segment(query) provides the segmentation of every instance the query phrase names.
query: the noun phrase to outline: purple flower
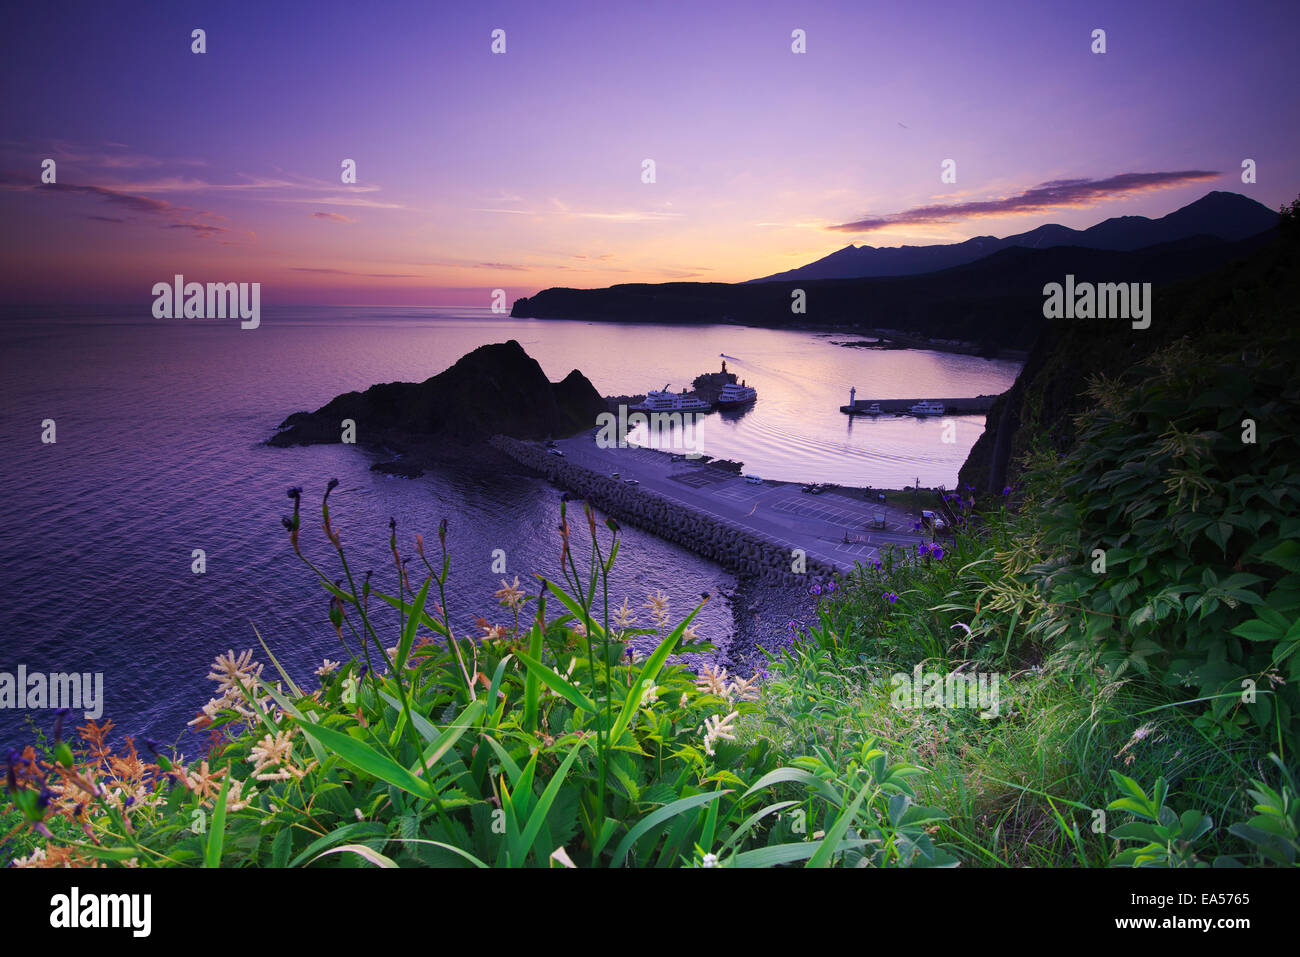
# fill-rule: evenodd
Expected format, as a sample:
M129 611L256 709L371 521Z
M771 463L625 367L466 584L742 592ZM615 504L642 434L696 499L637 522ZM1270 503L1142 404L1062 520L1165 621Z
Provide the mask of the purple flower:
M1003 489L1001 494L1004 496L1008 496L1011 492L1011 488L1008 486Z
M934 545L932 549L932 555L936 560L940 560L944 557L945 553L942 547Z
M836 586L832 580L825 585L827 593L834 593Z
M815 596L820 595L822 590L820 584L813 584L809 590L809 594Z
M891 592L887 592L882 596L891 604L895 603L898 599L898 594Z
M922 527L922 523L918 521L913 524L912 529L914 531L920 531Z
M72 709L63 706L56 711L56 718L54 734L55 743L61 742L65 719Z

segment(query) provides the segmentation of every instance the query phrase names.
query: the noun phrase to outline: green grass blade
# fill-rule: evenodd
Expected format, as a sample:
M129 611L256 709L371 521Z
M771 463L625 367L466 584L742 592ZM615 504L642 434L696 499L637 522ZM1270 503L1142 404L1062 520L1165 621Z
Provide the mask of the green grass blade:
M354 822L342 826L316 840L294 858L289 864L290 869L298 867L322 849L340 841L349 841L355 838L367 837L374 838L384 837L388 831L386 825L376 822Z
M227 796L233 772L231 767L228 763L221 790L216 802L205 850L204 863L204 868L219 868L224 842L226 818Z
M771 867L780 864L807 859L817 853L824 846L824 841L805 841L766 847L738 854L733 860L733 866L747 868ZM865 845L866 841L861 838L842 842L841 849Z
M536 731L538 720L538 709L540 697L540 680L533 670L529 669L526 676L525 683L523 730L531 733ZM530 632L528 655L533 659L540 660L543 645L544 633L543 623L544 604L539 603L539 615Z
M771 804L754 813L741 824L722 846L721 851L726 851L744 837L752 827L764 817L770 814L779 812L789 807L801 803L797 801L784 801Z
M393 786L422 799L430 799L433 795L432 787L409 770L374 748L343 733L308 722L301 722L305 735L316 738L324 746L355 767Z
M539 679L553 690L567 699L577 707L592 714L598 713L597 707L571 683L543 663L522 652L517 652L519 659L530 669L530 673L536 673Z
M326 850L316 856L308 863L313 863L321 858L331 854L354 853L380 868L389 869L394 869L399 866L388 857L364 845L356 844L349 844L335 847Z
M422 618L429 588L434 577L430 575L425 581L416 597L410 613L407 618L399 643L394 664L394 675L399 674L404 666L408 656Z
M654 811L638 822L624 837L615 850L611 863L615 867L621 866L628 852L638 839L654 827L675 816L732 793L729 789L698 794L674 801Z
M828 782L805 770L791 767L782 767L765 775L742 795L742 800L751 796L758 791L777 783L802 783L823 796L834 806L840 806L843 802L842 795Z
M629 690L622 709L609 735L609 742L616 744L630 723L636 712L645 689L652 685L667 658L676 646L685 630L703 606L703 601L663 639L642 667L638 679Z
M833 857L840 849L840 842L848 828L853 821L870 791L877 786L875 780L868 780L849 807L841 811L823 839L821 845L806 866L810 868L818 868L829 867Z
M575 743L569 754L552 776L547 786L533 811L521 836L520 844L524 852L534 843L549 811L557 797L571 767L585 743L581 739ZM547 852L542 851L540 855L544 858Z
M577 620L581 621L590 616L590 612L584 612L582 605L575 599L568 595L561 586L557 585L554 581L543 579L546 583L551 594L553 594L567 607ZM594 639L603 639L604 635L603 626L593 618L591 618L589 631Z
M259 643L273 664L294 697L302 697L303 693L297 685L281 665L262 638L255 625L250 620L250 625L253 629Z
M398 598L386 594L378 590L372 590L371 594L398 610L408 615L413 614L413 606ZM447 638L447 630L445 626L433 618L426 612L422 610L415 616L418 620L439 635Z

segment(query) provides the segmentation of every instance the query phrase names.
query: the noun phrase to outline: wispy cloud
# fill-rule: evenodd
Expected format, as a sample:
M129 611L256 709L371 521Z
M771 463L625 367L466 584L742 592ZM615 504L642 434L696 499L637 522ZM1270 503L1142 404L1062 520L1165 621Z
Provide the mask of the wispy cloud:
M161 214L189 208L179 207L167 201L99 186L72 184L60 182L29 187L34 191L45 192L91 195L138 213L153 214Z
M549 197L546 207L521 209L495 206L487 207L473 207L469 211L509 215L558 217L564 219L584 219L635 224L673 220L682 218L682 213L659 210L640 210L632 209L605 211L601 210L576 210L559 198Z
M171 229L182 229L192 231L202 239L229 232L228 228L205 223L190 221L169 224L166 228Z
M627 223L641 223L671 220L681 218L682 214L658 211L647 211L627 210L612 212L582 212L569 214L578 218Z
M834 231L860 233L901 225L948 223L968 219L1040 213L1056 209L1088 207L1097 201L1124 197L1216 178L1221 174L1215 171L1188 170L1168 172L1126 173L1098 180L1086 178L1048 181L1015 195L993 200L929 205L890 215L871 217L826 227Z
M310 215L314 218L335 222L350 223L357 222L353 218L345 216L341 214L330 212L315 212Z

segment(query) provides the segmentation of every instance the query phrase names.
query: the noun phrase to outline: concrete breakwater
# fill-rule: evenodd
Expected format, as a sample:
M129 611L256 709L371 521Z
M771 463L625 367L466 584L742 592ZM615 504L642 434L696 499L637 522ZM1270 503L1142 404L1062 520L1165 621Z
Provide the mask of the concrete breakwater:
M937 402L944 405L944 416L975 415L988 413L999 396L995 395L983 395L974 397L928 399L856 399L852 405L841 406L839 411L852 415L867 415L866 410L873 404L878 405L882 414L904 415L917 403L923 401Z
M549 454L543 447L497 434L489 444L517 462L541 474L608 515L684 547L740 575L757 578L768 584L803 586L830 580L837 572L832 566L808 556L804 561L804 574L794 572L795 560L790 548L748 529L734 525L643 489Z

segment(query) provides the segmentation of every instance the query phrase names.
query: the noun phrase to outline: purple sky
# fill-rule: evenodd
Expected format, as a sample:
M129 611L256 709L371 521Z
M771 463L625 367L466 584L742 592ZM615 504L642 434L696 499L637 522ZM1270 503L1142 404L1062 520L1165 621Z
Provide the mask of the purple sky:
M9 12L0 44L6 87L0 139L0 297L9 302L151 302L151 285L180 271L191 281L261 281L263 302L488 305L491 288L504 287L510 300L546 287L678 280L739 281L802 265L848 243L921 244L1019 232L1050 221L1082 228L1114 215L1162 215L1214 189L1241 192L1275 209L1300 193L1300 113L1294 59L1297 3L1036 3L482 3L449 10L435 3L26 4ZM57 161L57 185L41 185L41 160ZM357 162L358 184L339 182L344 158ZM1258 183L1241 183L1242 159L1258 162ZM207 53L189 52L195 27L206 29ZM506 30L506 54L490 52L494 28ZM956 184L939 181L944 159L956 160ZM1090 52L1095 28L1106 29L1106 54ZM790 51L795 28L806 31L807 53ZM656 183L642 183L642 160L656 163Z

